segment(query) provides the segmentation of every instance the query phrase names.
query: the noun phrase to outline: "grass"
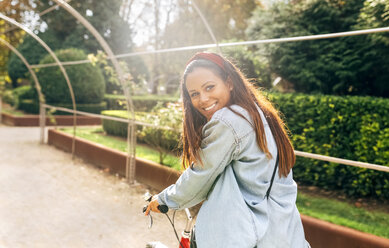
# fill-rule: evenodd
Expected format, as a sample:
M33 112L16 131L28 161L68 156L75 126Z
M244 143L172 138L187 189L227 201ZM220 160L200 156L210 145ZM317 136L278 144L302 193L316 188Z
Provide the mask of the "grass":
M12 108L2 108L2 112L5 113L10 114L16 116L23 116L26 114L23 111L11 109Z
M297 206L300 213L336 224L352 228L364 232L387 238L389 238L389 214L384 212L373 210L368 210L361 207L357 207L352 204L335 199L332 199L324 197L314 196L304 193L299 192L297 198Z
M336 224L348 227L364 232L387 238L389 238L389 212L385 212L374 210L368 210L362 207L357 207L348 202L343 202L339 200L310 194L299 191L297 198L297 206L300 213ZM127 145L124 139L105 135L101 127L97 128L77 128L77 136L102 144L108 147L122 151L125 151ZM136 148L136 156L159 163L159 156L158 152L147 146L138 144ZM180 168L180 159L172 155L168 155L164 162L170 167L179 170ZM68 133L72 133L72 128L67 128L62 130Z
M125 152L127 148L127 141L122 138L106 135L105 136L104 132L101 127L97 128L88 128L78 127L76 133L77 136L97 143L102 144L110 148ZM155 150L146 145L142 144L137 144L136 149L136 156L158 163L160 163L159 153ZM174 169L179 170L181 169L180 159L176 156L169 154L163 159L163 164ZM73 128L62 128L61 131L72 134L73 132Z

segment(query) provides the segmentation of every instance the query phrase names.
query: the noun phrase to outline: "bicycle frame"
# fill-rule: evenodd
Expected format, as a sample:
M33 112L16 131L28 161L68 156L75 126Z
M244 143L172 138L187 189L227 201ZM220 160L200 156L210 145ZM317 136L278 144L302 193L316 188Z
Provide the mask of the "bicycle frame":
M193 218L188 208L184 209L187 219L186 225L181 235L178 248L190 248L190 239L193 221ZM154 242L147 244L146 248L150 248L167 247L165 246L159 242ZM144 194L144 199L148 202L151 200L152 196L149 192L146 192L145 196ZM152 224L152 218L150 215L150 224L149 228L151 228ZM145 207L144 206L143 211L144 212L145 211Z

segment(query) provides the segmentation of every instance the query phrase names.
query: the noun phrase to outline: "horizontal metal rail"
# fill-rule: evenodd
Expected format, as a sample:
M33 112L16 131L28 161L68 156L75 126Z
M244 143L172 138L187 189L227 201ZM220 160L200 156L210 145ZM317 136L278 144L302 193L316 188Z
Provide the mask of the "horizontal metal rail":
M124 123L133 123L136 125L145 126L149 127L162 129L165 130L173 131L176 130L170 127L154 125L152 124L138 121L134 121L127 119L116 117L109 116L98 114L90 113L77 110L78 111L74 111L71 109L67 109L67 108L44 104L43 106L46 108L50 108L65 112L71 113L75 113L80 115L93 117L110 120L116 121Z
M380 171L389 172L389 167L380 165L362 162L344 159L327 156L299 151L295 150L295 155L298 156L330 162L341 164L348 165L356 167L371 169ZM117 117L113 117L97 114L90 113L81 111L76 111L76 113L81 115L95 117L126 123L133 122L130 120ZM148 123L137 121L135 121L134 124L144 126L174 131L175 129L168 127L163 127L155 125ZM66 112L73 113L74 111L70 109L44 104L44 107L49 108L53 108L62 111Z
M220 47L225 47L247 45L265 44L270 43L292 42L299 41L314 40L332 38L343 37L368 34L385 32L389 32L389 27L384 27L382 28L369 29L361 30L335 33L315 35L303 36L284 38L269 39L249 41L212 44L208 44L182 47L166 49L155 50L136 52L129 53L116 55L114 57L118 59L123 58L134 56L161 53L177 52L182 51L196 50ZM73 65L77 64L90 63L90 60L80 60L78 61L63 62L63 65ZM32 65L32 68L39 68L57 66L53 63L48 64ZM110 59L109 57L106 58Z
M295 150L295 154L298 156L314 159L331 162L341 164L348 165L356 167L371 169L377 170L380 171L389 172L389 167L387 166L378 165L374 164L356 161L338 158L327 156L310 153L298 151Z

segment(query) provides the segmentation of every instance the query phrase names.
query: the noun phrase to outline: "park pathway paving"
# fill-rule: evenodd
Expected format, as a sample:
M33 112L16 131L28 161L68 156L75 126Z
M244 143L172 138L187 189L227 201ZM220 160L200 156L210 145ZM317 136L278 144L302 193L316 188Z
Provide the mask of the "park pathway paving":
M154 222L152 229L148 229L148 217L143 216L141 210L144 204L142 197L148 187L138 184L130 186L121 178L106 173L79 159L72 160L71 154L63 152L45 144L39 144L39 128L11 127L0 125L0 248L38 247L51 248L64 247L68 248L99 247L119 248L123 247L140 248L145 247L147 242L158 240L170 247L178 247L172 228L165 216L158 214L153 214ZM176 223L180 233L184 225L185 219L183 212L176 215Z

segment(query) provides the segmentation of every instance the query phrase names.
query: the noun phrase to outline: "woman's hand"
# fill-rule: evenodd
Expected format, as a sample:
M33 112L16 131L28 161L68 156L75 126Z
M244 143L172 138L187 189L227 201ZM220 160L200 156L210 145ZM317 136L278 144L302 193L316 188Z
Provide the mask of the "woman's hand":
M148 205L146 210L145 212L145 216L148 216L150 212L151 211L159 213L161 213L159 209L158 208L159 204L157 199L157 195L154 195L152 198L152 199Z

